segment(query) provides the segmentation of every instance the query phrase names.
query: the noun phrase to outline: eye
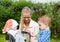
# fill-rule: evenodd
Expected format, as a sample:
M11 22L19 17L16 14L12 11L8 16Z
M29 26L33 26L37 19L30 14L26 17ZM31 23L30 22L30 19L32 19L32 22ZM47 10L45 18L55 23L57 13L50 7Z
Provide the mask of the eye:
M26 18L31 18L29 17L23 17Z
M40 23L39 26L41 26Z

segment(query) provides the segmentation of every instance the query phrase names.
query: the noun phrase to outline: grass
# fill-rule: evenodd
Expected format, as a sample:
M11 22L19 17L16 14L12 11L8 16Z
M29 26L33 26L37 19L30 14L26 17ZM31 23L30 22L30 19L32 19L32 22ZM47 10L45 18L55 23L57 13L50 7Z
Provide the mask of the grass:
M0 42L5 42L5 35L1 35L0 33Z
M5 42L5 35L1 35L0 33L0 42ZM51 39L50 42L60 42L60 40L56 39Z
M60 42L60 40L56 39L51 39L50 42Z

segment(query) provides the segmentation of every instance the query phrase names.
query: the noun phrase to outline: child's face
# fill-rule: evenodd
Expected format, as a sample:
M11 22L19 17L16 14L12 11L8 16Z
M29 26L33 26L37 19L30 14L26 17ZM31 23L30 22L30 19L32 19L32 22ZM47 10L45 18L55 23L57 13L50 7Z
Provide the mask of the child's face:
M42 31L44 29L48 26L43 23L38 21L39 27Z

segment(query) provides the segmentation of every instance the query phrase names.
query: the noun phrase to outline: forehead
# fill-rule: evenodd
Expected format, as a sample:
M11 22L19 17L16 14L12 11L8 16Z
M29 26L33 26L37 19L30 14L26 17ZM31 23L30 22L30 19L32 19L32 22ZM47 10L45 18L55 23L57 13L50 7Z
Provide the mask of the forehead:
M30 17L32 15L28 14L25 13L21 15L24 17Z
M30 12L23 12L22 14L23 16L27 16L31 15Z
M23 12L22 15L24 17L31 17L31 14L28 12Z
M43 22L43 20L40 16L38 19L38 22Z
M42 22L38 22L39 25L46 25Z

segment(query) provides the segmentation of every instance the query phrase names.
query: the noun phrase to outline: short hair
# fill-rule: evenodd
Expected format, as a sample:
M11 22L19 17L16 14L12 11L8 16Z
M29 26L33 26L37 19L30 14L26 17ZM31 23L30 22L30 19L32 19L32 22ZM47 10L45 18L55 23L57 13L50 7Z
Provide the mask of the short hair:
M25 7L22 9L22 13L24 11L30 12L31 15L31 9L29 7Z
M40 17L39 16L38 21L45 23L43 24L48 24L49 25L51 21L51 19L48 15L44 15Z

